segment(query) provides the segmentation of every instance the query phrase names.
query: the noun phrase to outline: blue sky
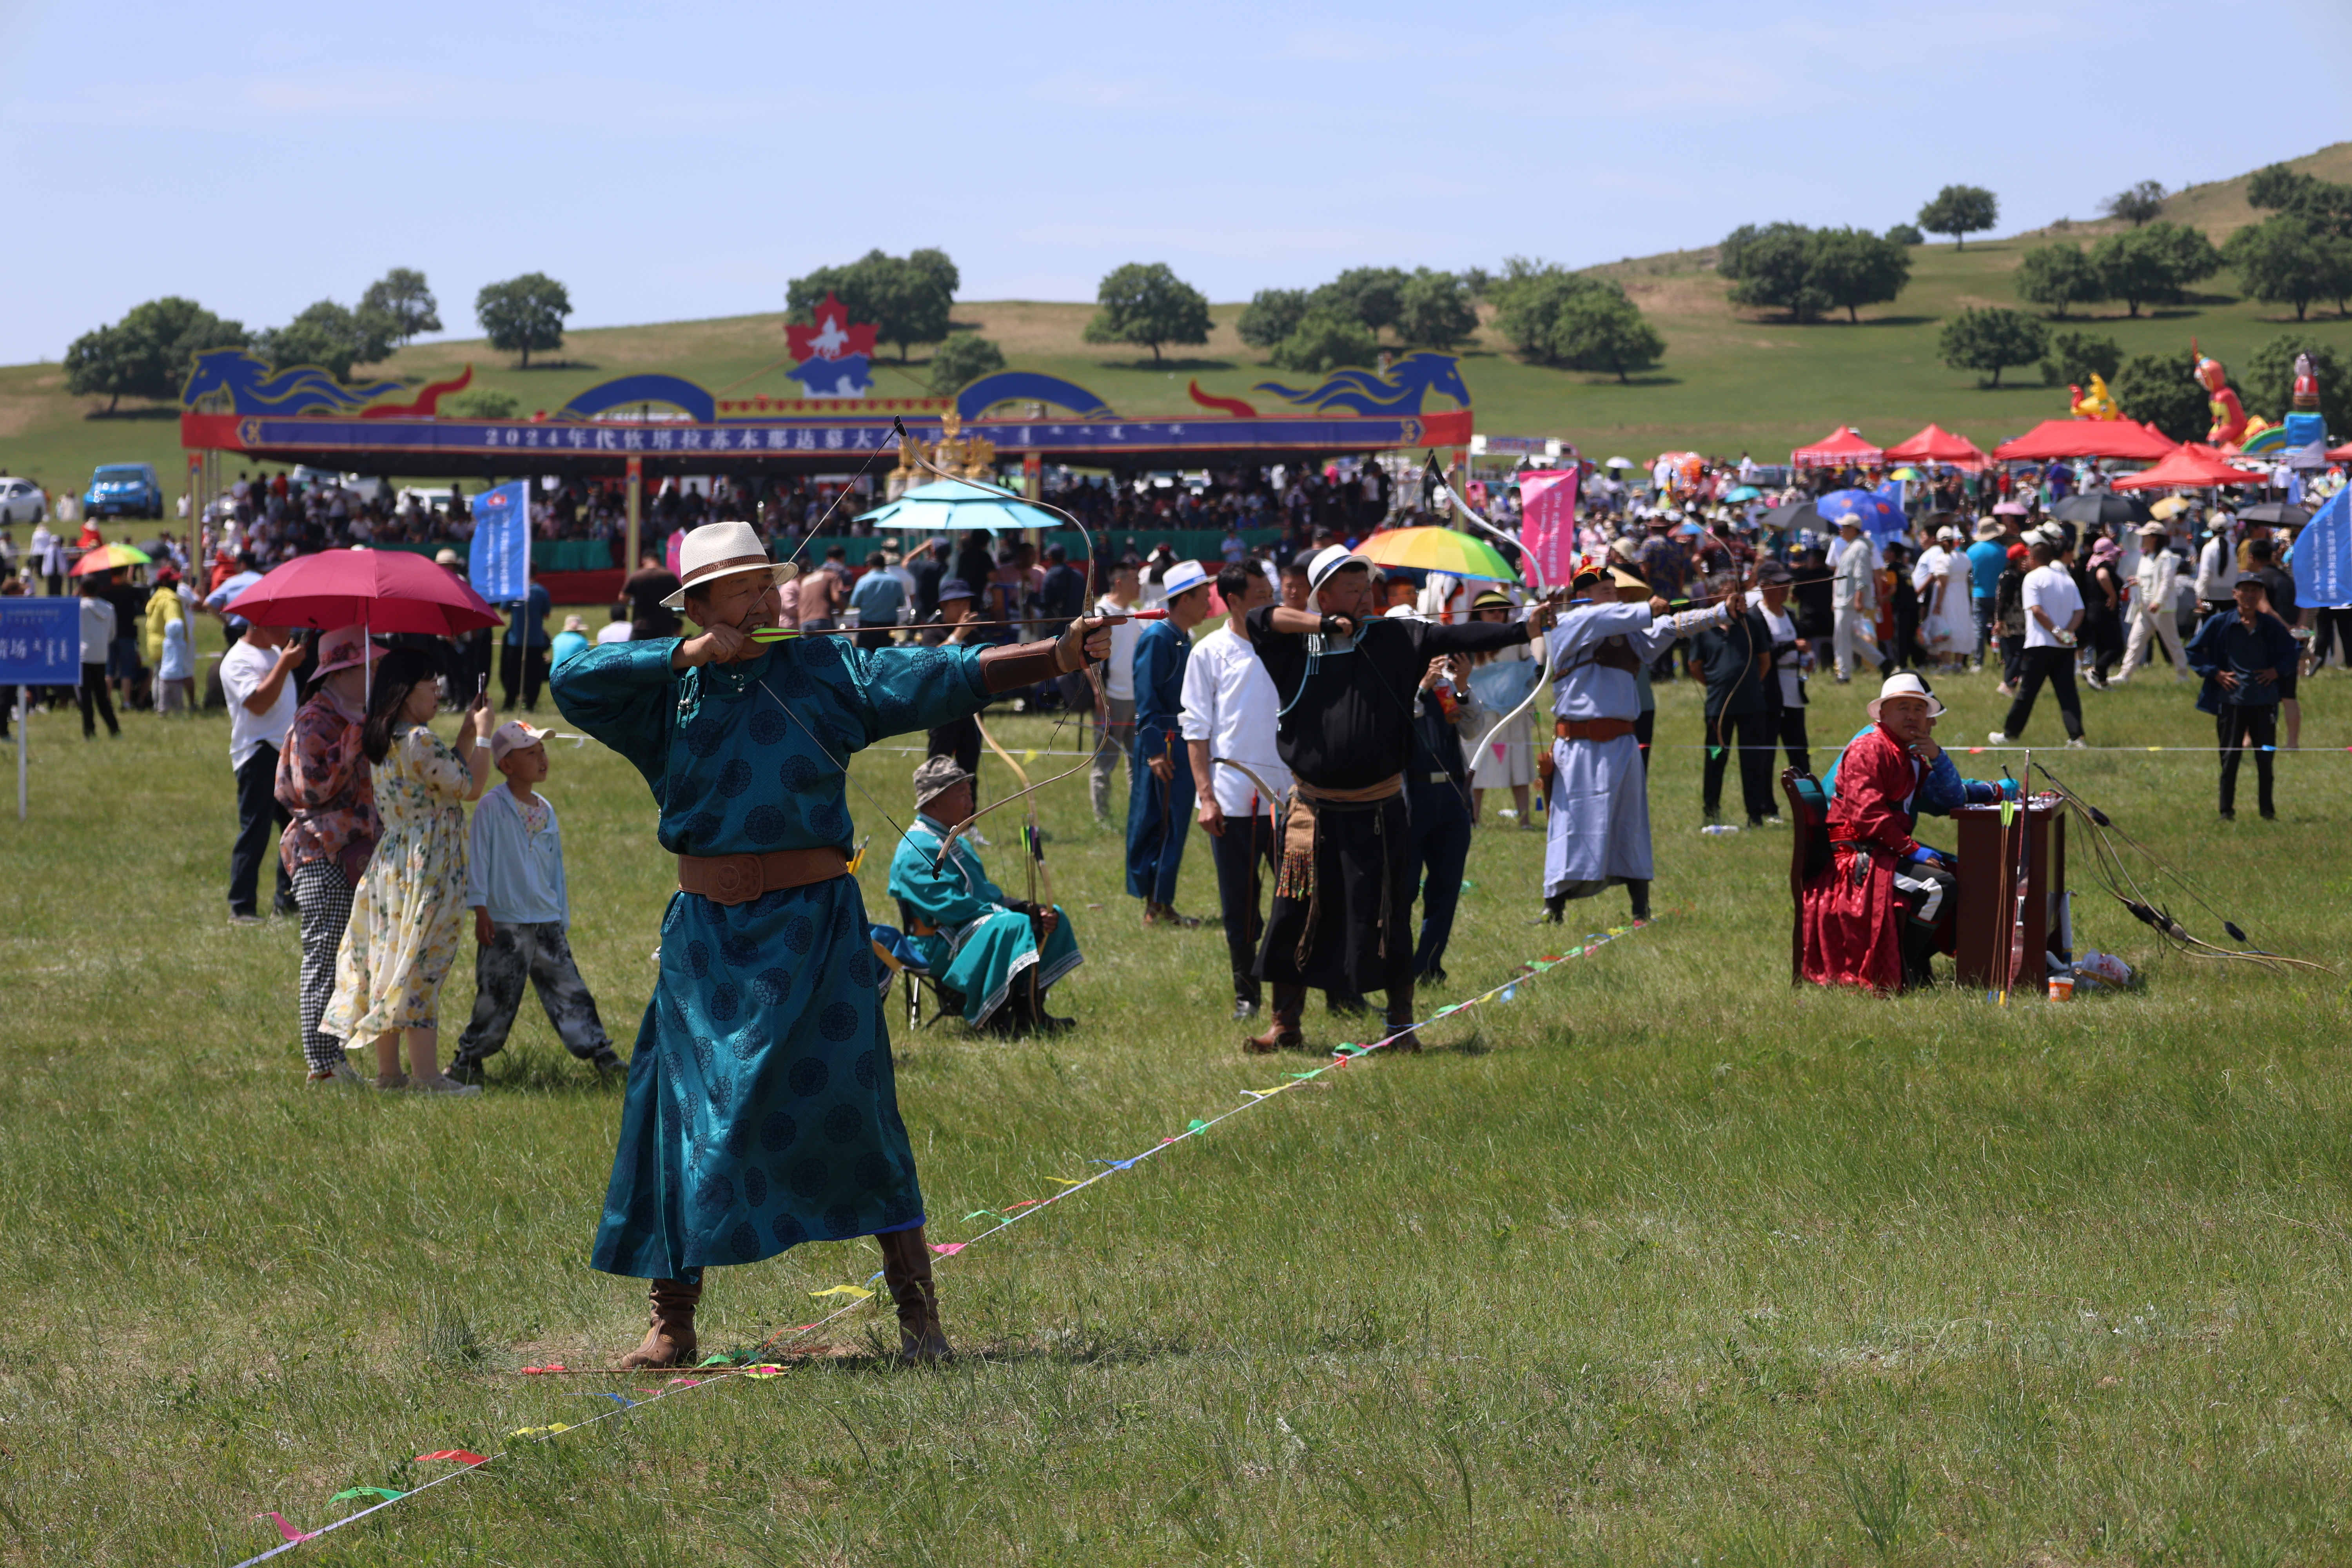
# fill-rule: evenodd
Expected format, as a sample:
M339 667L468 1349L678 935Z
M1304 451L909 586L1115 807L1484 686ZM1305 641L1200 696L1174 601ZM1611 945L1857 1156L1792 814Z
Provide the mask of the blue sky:
M349 302L392 265L425 269L454 333L474 334L469 302L482 283L536 269L568 284L581 327L778 310L790 276L869 249L941 246L961 268L965 298L1086 299L1118 263L1163 259L1217 300L1321 280L1349 264L1492 266L1514 252L1580 264L1710 242L1746 220L1890 226L1954 180L1995 189L2005 231L2093 213L2102 196L2145 177L2174 184L2231 175L2347 135L2330 78L2352 59L2352 8L2336 0L2273 0L2251 13L2180 1L1952 0L1944 5L1687 0L1672 6L1255 4L816 6L804 4L326 5L257 0L229 7L0 0L7 244L0 249L0 363L58 357L73 337L151 296L181 292L255 328L279 323L320 297ZM2307 86L2282 79L2295 59L2318 68Z

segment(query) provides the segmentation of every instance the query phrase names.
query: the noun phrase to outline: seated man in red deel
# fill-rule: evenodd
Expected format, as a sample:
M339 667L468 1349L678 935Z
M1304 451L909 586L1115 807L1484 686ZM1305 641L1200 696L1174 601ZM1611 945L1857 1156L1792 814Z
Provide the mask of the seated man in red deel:
M1802 901L1802 973L1814 983L1860 985L1887 993L1929 983L1931 954L1954 951L1958 897L1958 862L1951 854L1920 844L1913 834L1920 809L1948 812L1958 804L1992 804L2008 787L1963 778L1931 736L1936 720L1945 710L1918 675L1905 671L1890 677L1867 710L1874 723L1851 742L1832 774L1826 828L1833 848L1831 866L1805 886Z

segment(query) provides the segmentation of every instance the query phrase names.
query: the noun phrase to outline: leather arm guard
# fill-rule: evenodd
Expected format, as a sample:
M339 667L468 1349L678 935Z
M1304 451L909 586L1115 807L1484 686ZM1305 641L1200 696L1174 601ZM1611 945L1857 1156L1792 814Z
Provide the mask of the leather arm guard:
M1062 668L1059 640L1046 640L1015 645L1003 645L982 649L980 661L982 672L991 695L1031 686L1066 673Z

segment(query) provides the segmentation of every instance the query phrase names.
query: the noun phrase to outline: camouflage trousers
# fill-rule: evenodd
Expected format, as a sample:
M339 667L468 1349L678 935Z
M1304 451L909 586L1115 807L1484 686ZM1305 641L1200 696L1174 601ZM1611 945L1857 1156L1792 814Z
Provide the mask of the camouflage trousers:
M552 923L494 923L492 942L477 949L475 1005L452 1063L476 1065L502 1049L519 1011L526 981L533 986L552 1027L570 1053L584 1061L614 1057L611 1042L571 952L562 924Z

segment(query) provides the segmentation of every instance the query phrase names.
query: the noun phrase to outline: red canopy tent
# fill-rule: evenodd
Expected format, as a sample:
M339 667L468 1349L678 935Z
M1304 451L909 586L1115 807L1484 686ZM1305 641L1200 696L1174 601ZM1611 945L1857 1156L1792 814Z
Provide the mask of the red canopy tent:
M1931 463L1976 469L1990 466L1991 459L1968 438L1944 430L1931 423L1912 437L1885 448L1884 460L1894 463Z
M2117 491L2179 487L2203 488L2259 482L2258 477L2184 449L2172 452L2143 471L2116 479L2111 488Z
M1995 447L1993 457L2002 461L2086 458L2155 460L2175 450L2177 444L2148 427L2128 420L2051 419L2042 423L2027 434Z
M2352 441L2347 444L2326 450L2325 456L2332 461L2352 460Z
M1792 465L1799 467L1841 467L1849 464L1878 464L1884 460L1885 452L1870 444L1853 427L1842 426L1829 437L1815 444L1797 449L1791 455Z

